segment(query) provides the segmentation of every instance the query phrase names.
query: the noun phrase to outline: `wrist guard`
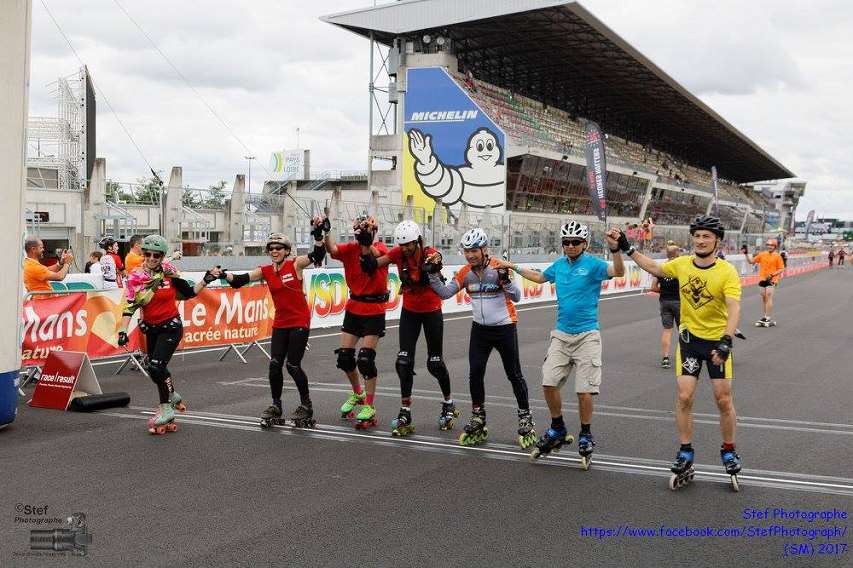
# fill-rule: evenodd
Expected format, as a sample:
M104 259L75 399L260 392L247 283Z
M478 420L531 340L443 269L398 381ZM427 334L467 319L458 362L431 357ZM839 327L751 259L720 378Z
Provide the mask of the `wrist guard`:
M326 255L326 250L324 244L315 244L313 249L307 256L311 261L316 268L321 266Z
M631 245L626 236L625 233L620 230L619 236L617 240L617 245L620 250L625 253L630 255L629 251L632 249Z
M232 279L228 284L233 288L239 288L245 285L250 283L250 277L248 273L244 273L240 274L232 274Z
M728 335L724 335L720 340L716 347L717 354L723 361L727 360L731 353L732 349L732 337Z

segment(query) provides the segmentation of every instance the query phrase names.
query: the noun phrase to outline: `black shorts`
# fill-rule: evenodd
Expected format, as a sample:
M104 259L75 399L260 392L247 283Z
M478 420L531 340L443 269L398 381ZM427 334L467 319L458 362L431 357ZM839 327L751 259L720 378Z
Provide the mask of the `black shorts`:
M660 313L662 325L664 329L671 329L678 324L680 315L680 300L660 300Z
M346 311L341 331L355 336L361 338L368 336L373 336L384 337L385 333L385 314L371 315L359 315Z
M707 364L708 374L711 379L733 379L733 357L731 353L726 361L721 366L713 365L711 352L716 349L717 342L696 337L683 330L679 336L679 342L676 352L676 375L688 375L698 378L704 363Z
M763 280L759 281L758 285L763 288L766 287L773 287L776 285L775 284L771 282L767 282L766 280Z

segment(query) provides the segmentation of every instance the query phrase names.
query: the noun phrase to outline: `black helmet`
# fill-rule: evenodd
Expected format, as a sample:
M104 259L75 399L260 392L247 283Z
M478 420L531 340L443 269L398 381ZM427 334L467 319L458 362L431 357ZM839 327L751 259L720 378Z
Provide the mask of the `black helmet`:
M99 246L105 250L109 249L116 242L112 237L106 236L105 235L98 243Z
M706 230L712 232L720 239L724 238L725 231L723 226L721 223L719 218L710 216L697 216L694 221L690 225L689 229L692 236L697 230Z

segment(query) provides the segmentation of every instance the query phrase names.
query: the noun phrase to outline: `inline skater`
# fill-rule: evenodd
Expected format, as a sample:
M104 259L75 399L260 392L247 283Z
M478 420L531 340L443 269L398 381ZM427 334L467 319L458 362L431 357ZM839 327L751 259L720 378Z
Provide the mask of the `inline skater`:
M845 263L845 259L846 253L845 249L842 247L838 250L837 257L837 263L838 267L843 267Z
M737 474L741 469L741 460L735 448L736 413L732 398L733 360L732 353L732 336L737 328L740 311L741 284L737 271L729 262L716 259L715 252L724 236L724 228L717 217L699 216L690 225L694 254L677 258L660 264L636 251L625 238L619 237L619 247L640 267L656 277L677 278L681 284L680 336L676 352L677 396L675 411L681 446L671 470L670 488L674 490L692 478L695 453L691 443L693 431L692 409L698 379L703 363L707 365L714 395L720 415L720 427L723 439L720 453L723 464L732 481L733 489L738 490Z
M422 327L427 345L427 371L437 379L444 398L438 420L440 430L452 430L459 414L451 395L450 377L443 359L443 325L442 300L430 286L429 275L430 271L440 272L441 264L427 264L426 259L437 252L434 248L424 246L420 228L416 222L406 220L397 225L394 232L395 246L385 255L377 258L377 267L385 267L392 263L396 265L400 277L403 302L399 326L399 350L395 364L401 387L401 406L398 416L392 424L392 435L404 436L414 431L411 410L416 348Z
M486 441L488 434L486 422L484 377L488 360L492 350L496 349L501 357L504 369L513 389L518 406L518 443L523 448L529 447L536 439L535 425L529 406L527 385L522 373L519 357L516 310L513 303L521 300L521 290L510 278L508 269L499 267L498 260L488 255L488 237L482 229L476 228L465 233L460 242L468 264L462 267L446 285L442 280L438 268L441 264L441 255L436 251L426 261L434 267L428 270L431 288L443 299L448 299L464 288L470 297L473 319L469 344L469 375L472 404L472 416L459 439L461 445L473 445Z
M219 278L221 274L220 266L212 268L205 273L204 278L193 286L180 276L176 268L163 260L167 250L167 241L161 235L149 235L144 238L142 245L144 263L130 274L118 339L118 346L127 345L129 339L127 333L131 318L137 309L142 310L138 328L145 334L148 357L147 371L158 390L160 404L157 413L148 423L149 432L156 435L177 430L174 422L176 409L183 412L186 408L182 397L175 391L168 364L182 338L183 328L181 318L177 309L177 302L194 297L211 282Z
M783 257L776 251L778 244L776 239L768 239L766 243L767 249L753 256L748 254L745 244L744 248L746 260L752 265L757 264L759 268L759 279L760 295L762 299L763 317L754 324L758 327L768 327L776 325L776 322L771 320L773 305L774 290L780 279L785 267Z
M119 287L118 281L119 279L119 267L116 261L116 252L118 249L118 244L112 237L105 236L98 242L98 246L105 251L100 261L102 269L103 283L103 289L115 289Z
M323 226L312 228L315 244L312 252L306 255L290 258L292 247L290 240L282 233L271 233L267 239L266 248L272 263L260 266L247 273L239 274L228 273L224 276L232 288L239 288L251 282L263 280L267 283L275 309L270 349L269 380L273 402L260 416L260 427L267 428L275 424L283 424L282 416L283 366L296 384L301 402L289 418L295 427L314 427L313 408L309 391L308 378L301 365L309 338L311 314L303 287L303 270L311 265L320 266L326 254L323 238Z
M665 278L653 278L650 290L659 294L660 313L663 330L661 338L662 356L660 366L666 369L671 368L670 352L673 328L678 326L680 309L679 283L677 279L663 277ZM675 246L666 246L667 260L672 260L680 255L680 250Z
M830 248L828 255L829 268L832 269L835 258L835 253L833 248Z
M564 255L542 272L520 267L510 262L497 262L502 266L509 268L531 281L542 284L548 282L556 284L558 313L555 328L550 334L550 342L542 369L544 397L548 405L551 418L551 426L536 443L536 447L531 454L532 459L559 449L565 443L570 443L575 439L568 433L562 414L561 389L574 370L575 387L579 406L580 432L578 438L578 449L584 469L588 469L595 444L591 429L593 410L593 396L599 393L602 376L602 349L598 318L601 282L610 278L624 276L625 272L621 251L617 246L620 230L615 228L609 230L605 237L613 256L613 265L586 253L590 237L589 227L574 220L561 226L561 236Z
M342 417L355 418L357 429L364 429L377 424L374 402L378 371L375 361L377 348L380 338L385 336L385 307L389 297L387 286L388 268L377 266L376 253L381 256L387 254L387 247L381 242L374 243L378 228L375 217L362 215L352 221L356 242L336 244L328 232L325 236L325 247L330 256L343 263L345 279L350 292L345 308L345 315L342 327L340 348L335 351L337 355L337 367L344 371L352 387L352 392L340 409ZM328 220L315 217L314 226L329 226ZM360 340L362 343L357 355L355 347ZM360 383L359 372L363 376L364 386ZM355 413L357 406L362 407Z

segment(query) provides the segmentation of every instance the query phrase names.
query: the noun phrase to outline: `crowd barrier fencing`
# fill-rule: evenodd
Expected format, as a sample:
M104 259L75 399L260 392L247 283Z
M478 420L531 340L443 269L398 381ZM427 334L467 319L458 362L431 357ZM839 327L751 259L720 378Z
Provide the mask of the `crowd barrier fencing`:
M92 360L125 357L115 374L130 366L145 374L143 337L138 325L138 312L133 317L128 330L129 342L126 347L118 347L117 338L122 315L123 289L95 291L65 291L27 294L24 301L23 314L22 360L24 380L20 388L37 378L39 371L51 350L85 351ZM236 290L221 281L210 286L193 299L179 302L177 308L184 325L184 335L178 351L207 347L223 347L219 362L232 352L243 363L247 362L245 356L253 348L259 349L267 358L271 357L260 343L271 338L274 308L267 286L256 282ZM304 270L303 285L311 313L311 328L328 328L342 325L348 292L342 269L338 268ZM646 292L651 284L651 276L631 261L625 263L626 276L602 282L602 295ZM514 275L519 280L522 296L519 305L556 301L556 292L554 284L538 284ZM402 305L399 276L393 266L389 272L389 300L386 305L387 320L399 319ZM826 267L826 263L805 257L790 260L785 275L792 276ZM470 298L463 290L443 302L444 314L469 311ZM742 256L733 260L741 275L743 285L757 284L758 277ZM544 270L550 262L519 263L526 268ZM443 268L443 275L449 280L461 266ZM203 273L183 273L190 282L202 278Z

